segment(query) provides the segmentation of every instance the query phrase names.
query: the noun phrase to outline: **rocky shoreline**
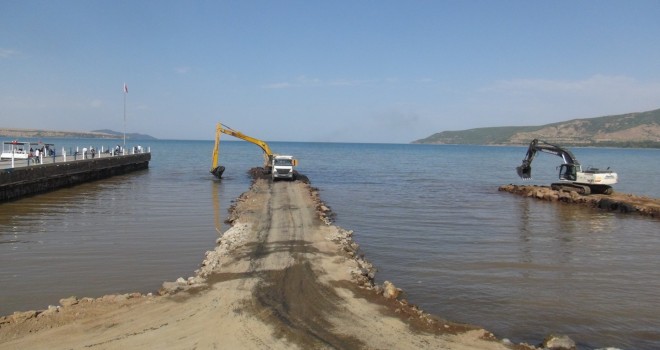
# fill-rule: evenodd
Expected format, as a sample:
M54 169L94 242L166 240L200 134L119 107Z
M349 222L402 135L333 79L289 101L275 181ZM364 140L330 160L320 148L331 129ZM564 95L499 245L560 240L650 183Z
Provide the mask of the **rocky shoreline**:
M630 214L636 214L653 218L660 218L660 199L621 193L615 193L611 195L596 194L588 195L581 195L574 192L554 190L548 186L528 185L518 185L510 184L500 186L497 190L523 196L551 202L556 202L579 205L606 211L616 212Z

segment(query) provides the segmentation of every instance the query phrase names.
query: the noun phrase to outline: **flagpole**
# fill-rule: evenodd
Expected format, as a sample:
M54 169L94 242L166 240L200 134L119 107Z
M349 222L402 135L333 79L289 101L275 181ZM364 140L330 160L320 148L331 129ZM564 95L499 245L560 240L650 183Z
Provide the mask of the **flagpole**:
M124 85L124 108L124 121L123 140L123 144L125 150L126 142L126 104L127 86L125 82Z

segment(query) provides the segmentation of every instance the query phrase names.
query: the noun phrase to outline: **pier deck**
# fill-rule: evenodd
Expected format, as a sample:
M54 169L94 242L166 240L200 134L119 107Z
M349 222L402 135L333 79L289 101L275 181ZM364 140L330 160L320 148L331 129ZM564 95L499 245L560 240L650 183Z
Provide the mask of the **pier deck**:
M124 155L98 154L93 158L83 159L82 155L74 156L66 156L66 162L64 156L44 157L42 163L36 163L32 160L14 160L13 167L11 160L0 160L0 202L17 199L27 196L50 191L60 188L97 180L138 170L147 169L151 156L150 152Z

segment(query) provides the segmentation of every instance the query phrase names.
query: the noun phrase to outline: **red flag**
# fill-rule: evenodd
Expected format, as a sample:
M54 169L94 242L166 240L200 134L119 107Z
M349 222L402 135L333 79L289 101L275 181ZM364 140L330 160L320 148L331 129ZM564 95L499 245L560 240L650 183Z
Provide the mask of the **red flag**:
M123 86L124 93L128 93L128 88L126 83L124 83L124 88Z

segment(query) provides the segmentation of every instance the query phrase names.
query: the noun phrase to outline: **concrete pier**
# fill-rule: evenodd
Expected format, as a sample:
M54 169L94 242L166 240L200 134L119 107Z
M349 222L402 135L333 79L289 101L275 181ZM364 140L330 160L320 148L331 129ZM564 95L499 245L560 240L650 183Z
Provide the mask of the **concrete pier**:
M151 153L138 153L134 154L74 160L70 155L68 162L53 162L52 156L47 162L45 156L43 164L19 165L8 167L8 161L3 161L0 170L0 202L12 200L27 196L50 191L60 188L97 180L138 170L147 169L151 157Z

